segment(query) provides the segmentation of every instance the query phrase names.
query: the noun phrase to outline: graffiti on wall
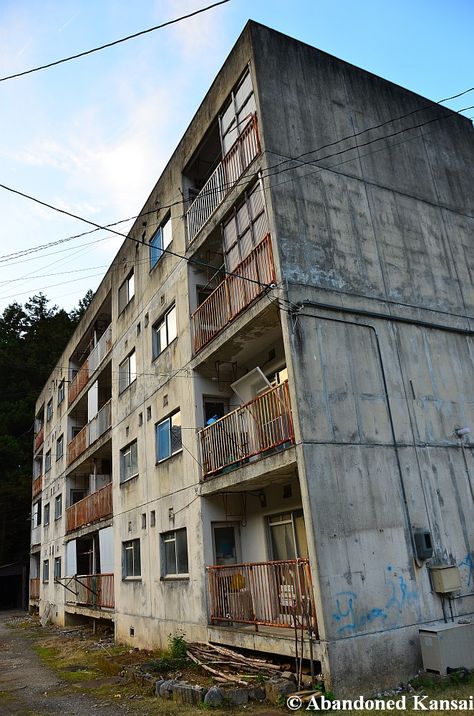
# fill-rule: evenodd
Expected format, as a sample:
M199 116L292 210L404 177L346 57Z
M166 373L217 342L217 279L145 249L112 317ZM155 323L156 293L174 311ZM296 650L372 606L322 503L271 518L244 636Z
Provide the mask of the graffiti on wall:
M418 592L410 589L403 575L395 571L391 564L386 566L386 580L388 592L380 603L368 611L359 610L357 605L358 595L353 591L344 591L336 594L336 608L332 616L334 620L338 625L337 634L347 634L354 633L373 623L378 623L382 626L396 626L406 608L418 600Z

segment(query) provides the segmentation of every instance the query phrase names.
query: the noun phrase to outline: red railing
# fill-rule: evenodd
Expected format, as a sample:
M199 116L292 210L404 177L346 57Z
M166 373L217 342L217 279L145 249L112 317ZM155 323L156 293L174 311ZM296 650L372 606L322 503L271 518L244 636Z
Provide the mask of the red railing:
M67 599L68 603L100 609L101 608L114 609L114 574L94 574L92 575L79 575L69 579L61 580L67 587ZM76 593L71 595L71 591Z
M39 599L40 593L40 579L38 578L32 578L30 579L30 583L29 598L32 599Z
M256 115L251 115L248 122L237 139L211 175L187 211L188 242L192 242L201 229L221 203L243 173L261 151L257 127Z
M67 445L67 464L69 465L75 460L87 449L88 445L88 425L86 424L75 436Z
M88 357L75 376L69 385L68 396L68 402L70 405L87 384L91 376L99 366L110 351L112 346L112 330L110 325L92 349Z
M66 509L66 531L70 532L82 526L96 521L113 513L112 492L112 483L109 483L100 489L84 498Z
M195 354L199 351L256 299L265 289L269 285L275 283L275 274L271 242L271 238L268 233L264 238L242 262L219 285L194 312L191 317Z
M265 452L285 443L294 441L294 432L288 385L287 381L266 391L251 401L241 406L200 431L201 451L204 477L230 466L238 467L251 457Z
M38 432L35 437L34 442L34 447L35 451L39 448L44 441L44 426L41 426L40 430Z
M85 363L81 367L76 374L69 385L68 394L68 403L71 404L86 385L89 379L89 371L88 360L86 359Z
M33 498L35 497L41 492L42 488L42 479L43 477L44 476L40 475L34 479L32 485L32 494Z
M298 625L316 630L316 622L310 566L307 559L250 563L228 566L211 566L207 567L209 597L210 623L221 622L250 624L286 628L293 628Z
M111 399L105 403L95 416L81 430L68 444L67 449L67 466L71 464L91 445L103 434L111 427Z

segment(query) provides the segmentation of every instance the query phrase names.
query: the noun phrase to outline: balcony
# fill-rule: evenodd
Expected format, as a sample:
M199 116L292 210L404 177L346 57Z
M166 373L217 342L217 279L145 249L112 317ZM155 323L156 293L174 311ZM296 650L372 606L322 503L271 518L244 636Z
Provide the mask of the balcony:
M239 467L251 458L265 453L285 444L294 442L294 432L288 385L288 380L266 391L247 403L241 406L200 431L203 476L206 477L226 468Z
M90 446L111 427L111 399L99 410L96 416L84 426L68 444L67 449L67 465L72 464Z
M84 498L66 509L66 532L71 532L85 525L92 523L113 513L112 492L112 482L102 488Z
M42 483L43 477L44 476L40 475L34 479L32 485L32 497L35 498L42 490Z
M67 604L88 607L94 609L114 609L114 574L93 574L91 575L79 575L72 577L59 580L66 588L67 595Z
M223 622L229 624L239 624L254 625L257 632L259 625L263 626L293 629L299 624L316 631L316 621L310 568L308 559L296 559L294 560L250 563L227 566L208 566L208 580L210 623Z
M29 596L30 600L35 600L39 599L40 595L40 579L38 578L32 578L30 579L29 590Z
M41 426L41 427L35 436L34 443L34 448L35 452L43 443L44 441L44 426Z
M199 232L222 202L238 180L261 151L258 133L256 116L252 115L239 136L208 179L187 211L188 242L191 243Z
M89 379L105 358L112 348L112 330L110 325L96 344L79 370L69 385L68 396L68 404L71 404L87 384Z
M275 274L270 234L269 233L235 269L232 274L227 276L196 310L191 317L194 352L198 352L255 300L265 289L269 285L275 282Z

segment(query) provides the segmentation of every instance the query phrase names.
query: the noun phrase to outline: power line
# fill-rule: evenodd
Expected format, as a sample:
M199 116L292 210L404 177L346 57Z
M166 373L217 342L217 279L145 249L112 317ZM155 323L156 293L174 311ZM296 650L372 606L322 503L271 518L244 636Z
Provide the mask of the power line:
M34 73L55 66L95 53L138 37L177 23L181 21L195 16L221 5L225 4L231 0L220 0L220 1L205 7L172 20L167 21L163 23L116 40L91 49L33 68L7 76L0 78L0 82L2 82Z

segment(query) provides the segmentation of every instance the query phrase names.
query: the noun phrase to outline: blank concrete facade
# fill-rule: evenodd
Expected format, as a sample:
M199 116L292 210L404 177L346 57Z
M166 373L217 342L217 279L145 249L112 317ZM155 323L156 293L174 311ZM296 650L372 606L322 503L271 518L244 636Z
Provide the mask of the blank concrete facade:
M38 400L34 459L31 604L60 624L88 618L113 621L117 640L148 648L167 644L168 634L183 629L188 640L205 640L286 655L294 654L293 623L303 624L306 657L310 638L327 684L340 692L389 685L412 674L421 664L418 628L474 613L474 463L469 434L458 436L455 429L474 426L472 195L473 177L472 125L468 120L384 80L265 27L249 22L206 96L112 264ZM430 574L435 566L453 566L458 588L444 596L434 591ZM419 534L427 551L420 554Z

